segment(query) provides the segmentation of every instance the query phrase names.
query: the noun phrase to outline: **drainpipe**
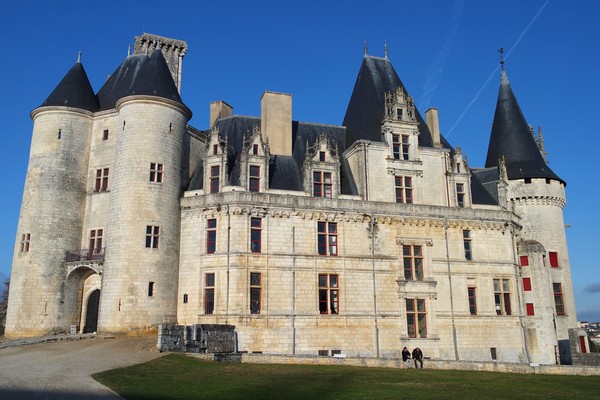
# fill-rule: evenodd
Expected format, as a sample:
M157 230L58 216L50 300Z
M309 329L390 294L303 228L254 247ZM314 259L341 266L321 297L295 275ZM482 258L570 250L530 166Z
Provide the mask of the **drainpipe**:
M380 358L379 333L378 325L377 308L377 296L376 283L375 260L375 218L373 214L371 214L371 222L370 220L371 228L371 237L372 259L372 271L373 293L374 315L375 332L376 352L377 358Z
M445 244L446 248L446 255L449 285L450 304L451 310L451 315L452 335L454 347L455 356L455 360L458 361L459 359L459 355L457 345L457 338L455 322L454 314L453 291L452 284L452 280L451 265L449 257L448 227L448 221L444 221Z
M296 273L295 269L296 265L295 237L295 227L292 227L292 354L295 355L296 353L296 328L295 324L296 310L296 295L295 291L296 287Z
M229 311L229 307L230 285L230 236L231 232L230 211L229 204L227 207L227 263L226 294L226 319L225 321L228 325Z

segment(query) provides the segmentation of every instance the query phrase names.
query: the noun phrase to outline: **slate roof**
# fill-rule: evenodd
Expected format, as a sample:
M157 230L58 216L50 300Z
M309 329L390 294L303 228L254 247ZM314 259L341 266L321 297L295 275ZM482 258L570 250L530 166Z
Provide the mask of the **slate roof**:
M96 111L99 106L97 98L93 90L83 66L78 59L62 80L42 104L41 107L46 106L61 106L72 107L90 111Z
M181 104L183 104L179 94L161 50L157 48L153 51L151 55L141 54L131 55L127 57L109 78L98 92L99 106L100 110L114 108L115 104L119 99L132 95L147 95L156 96L173 100Z
M498 205L498 189L499 171L497 166L485 169L471 169L471 186L472 202L475 204Z
M385 58L376 57L365 55L362 62L349 104L342 124L347 128L346 141L347 148L357 140L366 140L382 142L381 125L384 118L385 108L385 92L395 92L397 88L401 87L405 94L409 95L406 89L389 60ZM433 147L432 136L425 122L416 108L415 109L417 122L419 123L419 146L426 147ZM442 135L441 142L444 148L453 149Z
M560 181L566 183L550 169L543 158L512 90L505 71L503 67L502 71L500 88L491 132L486 162L486 168L498 165L500 157L504 156L509 180L529 178L546 178Z
M273 189L304 191L302 170L306 154L307 145L312 146L316 143L320 135L324 134L330 141L333 148L337 145L340 156L345 148L345 128L341 126L326 125L292 121L292 135L293 139L292 156L273 155L269 161L269 187ZM227 161L229 173L229 185L240 185L240 158L245 137L250 138L255 126L261 127L261 119L257 117L233 116L216 121L216 125L222 138L227 137L228 149ZM202 188L203 165L200 163L196 168L188 190L196 190Z

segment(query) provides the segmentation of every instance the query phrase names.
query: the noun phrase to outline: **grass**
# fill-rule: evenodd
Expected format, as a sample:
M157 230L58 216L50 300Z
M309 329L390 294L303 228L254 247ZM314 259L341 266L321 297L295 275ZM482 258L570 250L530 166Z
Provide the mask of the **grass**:
M570 376L513 374L484 372L374 368L335 366L231 364L202 361L179 354L170 354L150 362L95 374L93 378L115 391L128 400L191 399L379 399L539 399L600 399L600 376Z

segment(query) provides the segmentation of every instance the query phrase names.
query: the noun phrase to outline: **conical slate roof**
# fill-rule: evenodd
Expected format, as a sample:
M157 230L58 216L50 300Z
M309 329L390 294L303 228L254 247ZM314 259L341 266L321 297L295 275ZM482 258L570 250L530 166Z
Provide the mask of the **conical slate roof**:
M381 127L385 111L385 92L395 92L397 88L401 87L405 94L408 95L404 85L398 76L391 63L387 58L374 57L366 55L363 59L343 123L347 130L346 139L346 148L350 147L355 141L360 140L382 141ZM419 132L419 146L428 147L433 147L433 142L431 134L419 111L415 109ZM449 143L441 136L442 146L451 150Z
M179 103L183 104L179 94L161 50L157 48L152 52L151 56L144 54L132 55L128 56L112 75L108 79L98 93L98 98L100 105L100 109L108 109L113 108L118 100L127 96L134 95L147 95L156 96L173 100Z
M72 107L92 111L96 111L99 107L97 98L93 90L83 66L79 59L72 67L61 81L41 106L61 106Z
M498 166L500 157L504 157L509 180L531 178L544 178L557 180L566 183L557 176L548 166L542 156L509 83L506 73L503 67L501 82L491 133L486 162L486 168Z

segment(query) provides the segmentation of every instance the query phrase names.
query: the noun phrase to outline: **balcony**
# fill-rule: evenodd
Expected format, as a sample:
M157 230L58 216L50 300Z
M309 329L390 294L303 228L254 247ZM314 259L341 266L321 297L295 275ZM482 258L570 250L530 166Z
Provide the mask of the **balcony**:
M96 248L92 249L83 249L68 251L66 252L65 263L80 262L86 262L84 261L93 262L103 262L105 255L105 248Z

